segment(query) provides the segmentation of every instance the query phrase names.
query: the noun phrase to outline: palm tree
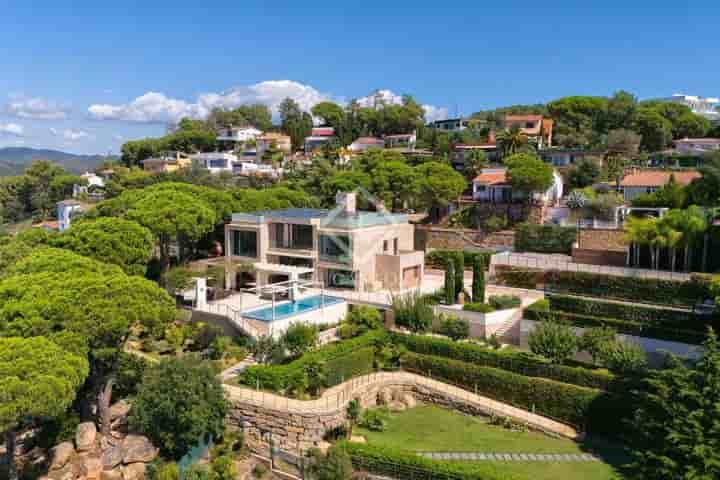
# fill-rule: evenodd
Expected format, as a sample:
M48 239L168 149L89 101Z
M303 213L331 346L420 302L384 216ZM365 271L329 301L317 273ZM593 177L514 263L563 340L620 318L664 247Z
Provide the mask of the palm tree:
M689 272L691 268L693 244L697 241L698 237L706 231L708 227L708 223L705 215L699 207L694 205L685 210L674 209L667 213L663 220L682 234L682 238L681 242L684 248L684 270Z
M645 245L650 245L655 235L656 229L656 219L648 218L630 217L625 225L625 238L631 245L633 251L632 260L628 254L628 262L629 266L639 266L640 260L640 248ZM654 256L652 256L651 263L651 267L654 262Z
M501 153L503 157L512 155L528 143L528 137L516 126L514 126L509 129L502 130L497 135L497 143L500 148Z

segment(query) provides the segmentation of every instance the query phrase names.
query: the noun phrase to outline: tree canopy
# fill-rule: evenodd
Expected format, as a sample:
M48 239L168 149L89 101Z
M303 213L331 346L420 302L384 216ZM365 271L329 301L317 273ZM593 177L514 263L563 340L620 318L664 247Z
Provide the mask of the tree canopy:
M552 186L553 182L553 171L552 167L535 156L527 154L517 154L510 157L505 160L508 170L509 181L512 186L513 190L525 194L529 196L537 192L544 192Z

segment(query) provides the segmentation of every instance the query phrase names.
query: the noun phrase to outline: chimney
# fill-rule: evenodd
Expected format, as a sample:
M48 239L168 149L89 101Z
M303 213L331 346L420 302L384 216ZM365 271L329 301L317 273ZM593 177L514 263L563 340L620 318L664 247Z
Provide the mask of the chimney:
M344 214L350 215L354 215L357 211L356 206L356 192L336 192L336 203L337 207L341 207Z
M488 143L491 144L496 144L496 133L494 128L491 128L488 135Z

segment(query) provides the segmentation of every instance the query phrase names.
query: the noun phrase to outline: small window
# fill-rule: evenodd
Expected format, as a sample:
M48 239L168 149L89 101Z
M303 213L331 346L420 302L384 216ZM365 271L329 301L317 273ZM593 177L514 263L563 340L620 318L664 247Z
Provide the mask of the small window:
M385 240L383 242L383 252L387 252L388 250L388 242L389 241Z

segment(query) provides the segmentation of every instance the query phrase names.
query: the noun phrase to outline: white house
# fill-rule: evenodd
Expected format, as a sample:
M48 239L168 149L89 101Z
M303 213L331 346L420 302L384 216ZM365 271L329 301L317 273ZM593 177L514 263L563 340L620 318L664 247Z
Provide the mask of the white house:
M508 203L524 201L528 198L522 192L513 192L512 187L507 178L507 169L502 167L496 168L486 168L472 181L472 196L474 200L482 202L497 203ZM563 185L562 178L558 172L554 170L552 185L544 192L538 192L533 194L533 199L535 202L554 205L558 203L563 194Z
M230 153L214 152L208 153L199 153L191 156L194 164L206 169L213 174L217 174L221 172L233 172L233 164L238 161L238 157L235 155Z
M699 138L695 139L687 138L679 139L674 141L676 152L682 154L700 154L720 150L720 138Z
M263 133L262 131L251 125L246 125L237 127L229 126L221 128L216 131L218 141L225 142L231 142L244 143L255 138Z
M703 116L711 120L715 120L720 118L720 113L717 109L720 104L720 99L713 97L702 97L693 95L675 94L670 97L657 99L661 101L681 104L690 108L693 113Z
M61 233L70 227L73 218L77 215L82 212L82 207L79 201L73 200L64 200L57 203L57 209L58 229Z
M348 146L349 150L353 152L362 152L366 151L371 148L384 148L386 142L382 139L374 137L361 137L357 139L352 143Z
M86 172L80 176L85 180L86 184L73 184L73 198L77 197L81 194L92 194L104 189L105 187L105 180L97 174L90 172Z

